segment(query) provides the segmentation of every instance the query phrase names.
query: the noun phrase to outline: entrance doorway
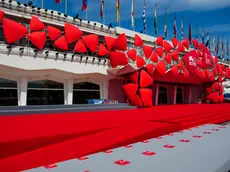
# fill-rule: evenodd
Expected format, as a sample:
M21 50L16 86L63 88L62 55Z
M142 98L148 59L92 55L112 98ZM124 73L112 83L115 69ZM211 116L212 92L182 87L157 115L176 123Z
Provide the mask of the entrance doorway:
M49 80L41 80L39 81L34 81L28 82L27 101L27 105L55 105L64 104L64 87L63 83L61 83Z
M89 99L100 99L100 85L88 82L81 82L79 83L74 83L73 88L73 104L87 104Z
M161 86L159 86L158 101L159 106L161 104L168 104L168 91L167 87Z
M182 104L184 101L183 94L184 96L183 92L183 88L179 87L177 87L176 100L176 104Z
M17 106L18 104L17 85L17 82L15 81L10 80L6 79L0 78L0 106Z

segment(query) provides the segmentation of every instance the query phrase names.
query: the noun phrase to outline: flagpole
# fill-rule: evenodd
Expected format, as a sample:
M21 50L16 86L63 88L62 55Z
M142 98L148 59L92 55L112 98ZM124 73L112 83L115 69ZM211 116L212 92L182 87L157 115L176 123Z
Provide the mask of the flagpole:
M42 4L42 6L41 4L43 10L44 6L44 0L41 0Z
M67 16L67 8L68 2L67 1L69 0L65 0L65 13Z
M88 8L86 8L86 20L88 20Z

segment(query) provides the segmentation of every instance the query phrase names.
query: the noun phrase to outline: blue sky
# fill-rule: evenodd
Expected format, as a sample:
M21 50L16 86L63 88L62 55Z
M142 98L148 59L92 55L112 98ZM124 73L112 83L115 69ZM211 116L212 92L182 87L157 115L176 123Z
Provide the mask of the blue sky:
M196 23L199 25L199 32L201 38L201 32L203 24L206 32L209 30L212 34L213 30L217 36L224 36L225 40L228 36L230 39L230 0L147 0L147 31L149 35L153 35L153 22L154 4L157 4L158 8L158 26L159 34L163 36L164 14L165 8L167 8L168 14L168 38L171 38L173 35L173 21L174 15L176 12L177 20L177 25L178 33L180 33L181 23L181 16L184 16L185 37L188 37L188 27L189 21L191 21L192 27L192 33L195 38ZM131 29L131 21L130 17L131 11L131 0L120 0L121 8L121 27ZM116 21L116 0L105 0L105 16L107 26L112 22L114 27L116 24L115 19ZM103 22L100 18L100 0L88 0L88 20ZM143 22L142 18L143 6L143 0L135 0L135 30L138 32L143 30ZM68 15L74 16L79 13L81 19L85 19L85 12L81 11L82 0L68 0ZM64 12L64 8L65 0L62 0L62 4L55 4L54 1L56 0L44 0L44 8L57 10L58 11ZM41 6L41 0L32 0L36 6ZM18 0L23 3L29 2L29 0Z

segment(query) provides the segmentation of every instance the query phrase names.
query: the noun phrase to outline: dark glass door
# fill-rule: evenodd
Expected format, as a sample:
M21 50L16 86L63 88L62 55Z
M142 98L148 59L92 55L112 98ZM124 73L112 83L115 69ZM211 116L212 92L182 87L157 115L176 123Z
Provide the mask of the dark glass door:
M0 89L0 106L17 106L18 104L18 102L17 89Z
M183 89L179 87L177 87L176 100L176 104L182 104L183 102L183 97L184 93L183 95Z
M168 94L167 87L159 86L158 101L159 106L161 104L168 104Z

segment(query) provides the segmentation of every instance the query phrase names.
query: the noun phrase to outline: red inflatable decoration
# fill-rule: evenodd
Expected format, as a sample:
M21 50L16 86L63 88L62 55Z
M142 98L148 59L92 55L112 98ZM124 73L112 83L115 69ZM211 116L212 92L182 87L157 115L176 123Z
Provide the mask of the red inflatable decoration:
M138 84L138 81L139 73L137 70L135 73L134 71L131 75L130 73L129 80L136 84Z
M68 23L65 23L64 27L65 33L66 38L68 43L70 44L78 40L83 34L83 33L80 29L73 25Z
M178 62L179 58L179 55L177 51L175 49L171 54L172 59L176 62Z
M166 74L166 65L164 61L163 60L159 62L156 66L156 70L159 74L164 75Z
M62 50L66 50L67 52L68 48L68 44L67 40L65 36L63 36L59 38L55 41L54 45L58 48Z
M32 16L31 20L30 21L30 30L33 31L40 31L44 29L45 29L45 25L35 16Z
M163 47L164 41L162 36L159 36L156 40L156 42L158 45Z
M178 41L178 52L182 53L183 51L184 53L184 48L183 44Z
M172 43L174 48L176 48L178 44L178 40L176 38L172 38Z
M114 43L116 39L112 37L106 36L104 36L105 43L109 51L111 51Z
M127 53L128 56L132 61L136 61L136 58L137 54L135 49L130 49Z
M51 41L53 41L60 37L61 33L62 32L58 29L54 27L50 26L47 27L48 35Z
M131 84L127 84L123 86L123 89L128 99L134 104L140 107L142 106L142 102L140 98L137 94L138 89L138 85L137 84L129 83Z
M134 41L135 47L138 47L143 45L144 43L142 39L141 39L139 35L135 34Z
M106 56L109 52L105 46L103 45L105 44L100 44L98 52L98 56L103 57L101 56Z
M185 47L188 49L189 49L189 40L187 38L183 40L182 43L184 46Z
M146 88L142 88L138 91L140 92L140 96L142 100L144 107L151 107L152 105L152 90Z
M164 57L164 60L169 64L171 64L172 60L171 56L172 55L168 54Z
M128 59L124 53L116 51L112 51L114 52L110 52L109 55L111 66L114 68L120 65L127 65L128 63Z
M46 33L44 32L35 32L28 34L29 41L30 40L32 43L34 45L39 49L42 50L44 47L46 40Z
M127 39L125 34L124 33L120 35L119 35L115 41L114 40L113 47L115 50L126 51L127 47Z
M165 40L163 44L165 53L169 53L172 49L172 46L166 41Z
M164 48L158 47L160 48L156 48L156 52L158 55L158 56L162 58L163 56L163 52L164 54L163 49Z
M186 66L186 67L192 75L196 75L197 74L197 70L196 55L196 51L194 50L192 51L191 51L185 54L185 55L182 59L184 63Z
M154 71L154 65L151 63L146 65L146 69L150 75L152 75Z
M27 28L20 24L14 21L8 19L4 19L3 24L3 30L5 38L7 43L14 43L19 40L26 36L26 35L28 32Z
M80 39L76 44L74 48L74 51L80 53L86 53L87 51L87 49L83 41Z
M97 51L98 45L99 40L98 35L92 34L88 34L90 35L83 36L82 39L83 41L90 50L91 51L95 53Z
M146 58L149 59L153 51L152 47L144 45L143 47L143 51Z
M142 56L137 56L136 66L139 68L143 67L145 65L145 61Z
M150 59L151 61L157 63L158 61L158 56L156 52L153 52L153 53Z
M5 12L0 10L0 23L2 21L5 15Z
M145 70L141 70L140 75L140 87L142 87L142 88L150 86L152 83L153 85L153 79Z

